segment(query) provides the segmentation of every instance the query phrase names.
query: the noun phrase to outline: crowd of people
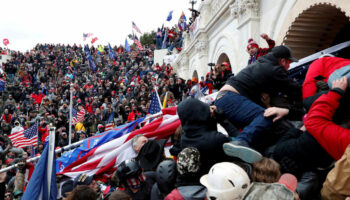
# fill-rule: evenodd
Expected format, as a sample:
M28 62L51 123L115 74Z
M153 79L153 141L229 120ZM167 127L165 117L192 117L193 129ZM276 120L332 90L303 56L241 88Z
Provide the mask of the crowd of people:
M162 102L170 106L176 106L181 125L171 137L170 158L165 151L166 139L153 140L140 134L132 138L131 145L138 156L134 159L121 162L109 180L103 183L83 173L59 185L59 199L165 199L169 200L186 199L312 199L345 199L350 196L350 177L348 173L350 160L349 70L350 60L331 56L319 58L310 65L302 86L288 76L289 63L297 61L288 47L276 45L265 33L260 36L268 42L269 48L263 49L252 39L248 40L247 51L250 55L249 64L236 75L232 74L230 63L208 64L215 68L199 80L195 72L192 80L185 80L177 76L170 64L153 63L154 50L159 49L164 39L172 31L158 29L154 45L147 46L141 51L135 48L128 52L121 46L112 48L114 59L107 45L103 50L92 47L88 48L96 65L92 68L82 46L39 44L29 52L11 52L12 59L4 64L2 78L7 81L0 99L1 110L0 161L3 167L18 163L18 168L0 174L0 196L5 199L20 199L26 186L26 170L34 165L25 160L43 151L46 138L49 134L48 125L56 126L56 148L68 145L70 91L71 86L74 109L85 117L73 124L71 136L73 142L104 132L107 125L117 126L147 116L153 92L157 91ZM8 136L31 127L38 124L38 146L19 148L12 144ZM209 94L218 91L215 101L210 106L194 97L193 86L207 89ZM218 123L225 129L225 134L218 131ZM174 34L173 43L177 40Z

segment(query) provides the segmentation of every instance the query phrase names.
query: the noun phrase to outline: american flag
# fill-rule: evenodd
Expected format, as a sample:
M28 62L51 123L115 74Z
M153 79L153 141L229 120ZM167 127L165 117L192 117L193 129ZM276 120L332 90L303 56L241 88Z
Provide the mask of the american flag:
M0 78L0 91L4 91L5 89L6 81L2 78Z
M140 30L133 21L132 23L132 28L134 28L138 33L142 34Z
M113 129L114 128L114 124L112 123L114 119L114 113L111 113L108 118L107 123L106 121L105 131L108 131Z
M72 109L72 124L76 124L83 121L84 119L85 114L85 110L82 108L78 113L73 107Z
M99 178L110 178L112 174L116 169L117 165L121 163L122 161L132 159L137 156L136 152L132 148L131 140L135 135L142 134L146 137L152 139L156 140L160 139L167 138L174 133L177 128L181 123L179 119L178 115L176 115L176 106L171 108L163 109L163 117L159 118L151 123L147 125L142 128L120 137L110 141L92 149L85 155L66 167L60 172L57 174L63 174L70 177L74 178L80 174L85 173L90 176L90 175L94 175Z
M160 101L160 100L156 91L152 93L154 94L153 95L150 106L148 110L148 113L151 114L155 114L161 112L162 107Z
M9 137L13 145L13 146L18 147L25 148L23 147L34 145L32 146L37 146L38 136L38 123L35 123L33 126L25 130L19 131L12 134Z
M85 42L86 38L87 38L93 35L92 33L83 33L83 39Z
M134 43L138 46L139 50L144 50L144 47L143 49L142 45L139 40L136 39L138 38L134 38Z

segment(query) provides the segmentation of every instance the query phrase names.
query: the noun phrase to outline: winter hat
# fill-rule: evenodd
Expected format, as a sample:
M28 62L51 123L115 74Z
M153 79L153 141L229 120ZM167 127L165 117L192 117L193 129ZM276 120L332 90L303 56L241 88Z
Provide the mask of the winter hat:
M328 80L328 84L329 88L332 88L332 82L335 80L337 80L345 76L348 78L348 87L350 87L350 80L349 82L350 76L350 65L347 65L343 67L334 71L330 76Z
M191 147L186 147L188 148L184 148L178 155L177 166L177 170L179 173L179 174L184 176L187 175L195 174L195 173L199 172L200 168L200 153L197 148Z
M256 41L252 38L251 37L248 41L247 49L249 50L249 49L253 47L258 48L259 48L259 46Z

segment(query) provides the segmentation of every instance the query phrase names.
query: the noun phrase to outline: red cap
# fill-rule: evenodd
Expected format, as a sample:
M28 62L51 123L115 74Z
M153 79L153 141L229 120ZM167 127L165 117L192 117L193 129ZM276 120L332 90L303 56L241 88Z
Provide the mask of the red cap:
M228 67L230 66L228 62L223 62L222 65Z
M297 185L298 184L297 179L294 175L287 173L285 174L283 174L280 178L278 182L280 184L284 185L289 189L294 192L296 191Z

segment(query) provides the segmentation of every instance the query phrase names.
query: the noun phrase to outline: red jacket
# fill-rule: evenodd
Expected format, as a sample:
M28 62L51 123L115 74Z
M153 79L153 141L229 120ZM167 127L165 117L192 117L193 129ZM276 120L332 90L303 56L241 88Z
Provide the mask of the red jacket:
M325 77L324 81L327 82L330 75L336 70L347 65L350 65L350 60L348 59L341 58L335 57L326 57L315 60L311 65L310 65L305 78L302 89L303 100L308 97L313 96L316 92L317 88L316 86L316 82L319 81L314 78L320 76Z
M32 94L33 95L31 95L33 99L34 97L35 102L33 103L37 104L41 104L42 100L45 96L44 94Z
M309 112L305 121L305 126L307 130L320 144L335 160L339 160L344 153L346 148L350 143L350 130L342 127L332 122L332 118L335 112L339 106L339 99L342 97L338 93L331 91L327 94L325 94L318 98L313 104Z

